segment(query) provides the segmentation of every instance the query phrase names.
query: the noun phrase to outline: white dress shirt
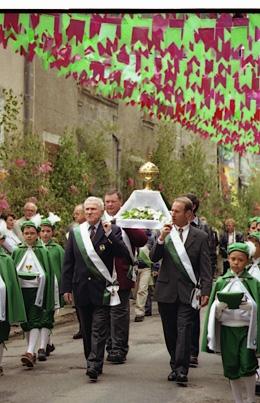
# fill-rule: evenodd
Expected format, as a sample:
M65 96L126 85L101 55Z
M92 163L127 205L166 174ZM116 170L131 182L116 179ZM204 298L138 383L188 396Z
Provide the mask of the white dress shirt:
M179 235L179 228L182 228L183 231L182 234L183 243L185 243L189 233L190 225L191 224L188 224L182 227L178 227L180 226L175 225L175 227ZM159 237L157 241L159 245L160 244L163 244L164 242L165 241L161 241Z
M182 233L183 243L185 243L188 236L189 231L190 227L190 224L188 224L182 227L178 227L180 226L175 225L175 227L178 233L179 233L179 229L182 228L183 232Z

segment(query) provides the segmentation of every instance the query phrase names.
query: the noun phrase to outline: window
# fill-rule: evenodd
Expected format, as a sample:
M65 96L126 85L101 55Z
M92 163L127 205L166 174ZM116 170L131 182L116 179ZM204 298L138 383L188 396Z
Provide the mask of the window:
M42 134L42 138L44 143L45 149L46 157L49 161L54 162L58 152L60 144L60 136L44 131Z

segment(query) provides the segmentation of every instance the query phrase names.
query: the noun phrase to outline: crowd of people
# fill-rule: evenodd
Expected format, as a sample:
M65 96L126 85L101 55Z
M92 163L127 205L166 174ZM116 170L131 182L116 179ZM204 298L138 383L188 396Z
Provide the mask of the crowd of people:
M225 220L223 232L219 233L207 224L206 219L198 216L199 201L196 195L189 193L175 199L171 207L172 222L166 224L159 230L121 228L116 225L117 214L123 203L122 195L117 189L106 191L104 199L92 196L76 206L73 213L73 221L69 226L62 246L55 241L55 227L61 218L50 212L48 218L38 214L36 204L30 201L25 203L22 217L17 220L11 212L2 215L0 222L0 375L3 375L3 362L4 343L8 339L11 325L19 323L23 330L26 342L25 352L20 359L23 366L33 368L37 361L45 361L55 348L50 336L55 322L55 311L66 304L75 306L80 329L72 338L82 338L86 365L86 374L92 382L96 382L102 373L106 350L106 359L113 364L124 364L129 350L130 298L134 298L135 322L143 322L146 316L152 316L152 299L157 301L166 345L170 358L170 372L167 380L186 387L190 367L196 368L199 364L201 324L200 309L207 306L203 336L202 351L221 353L225 376L230 380L231 389L235 403L243 403L243 393L246 393L247 403L253 403L259 386L256 380L258 365L257 355L260 349L259 315L260 277L260 217L250 217L246 233L236 231L234 219ZM222 256L223 270L218 266L219 256Z

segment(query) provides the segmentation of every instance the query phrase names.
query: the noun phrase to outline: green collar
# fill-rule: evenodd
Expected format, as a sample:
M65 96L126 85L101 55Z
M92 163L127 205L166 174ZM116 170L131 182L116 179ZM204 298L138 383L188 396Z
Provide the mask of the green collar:
M226 273L221 277L224 279L233 278L236 276L231 271L229 268ZM247 268L245 268L241 274L240 273L239 278L252 278L252 276L247 272Z
M35 244L31 247L33 248L37 247L38 248L43 248L44 246L40 240L37 240ZM27 249L29 246L23 242L24 243L19 244L18 247L23 249Z

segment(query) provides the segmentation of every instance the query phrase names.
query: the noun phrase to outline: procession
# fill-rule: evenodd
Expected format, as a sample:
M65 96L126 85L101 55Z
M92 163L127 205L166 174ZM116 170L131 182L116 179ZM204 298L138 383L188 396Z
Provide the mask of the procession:
M0 62L2 66L0 81L0 265L0 402L84 402L135 402L139 395L142 402L214 402L257 403L260 395L260 231L259 50L260 14L235 12L126 14L49 13L0 13Z

